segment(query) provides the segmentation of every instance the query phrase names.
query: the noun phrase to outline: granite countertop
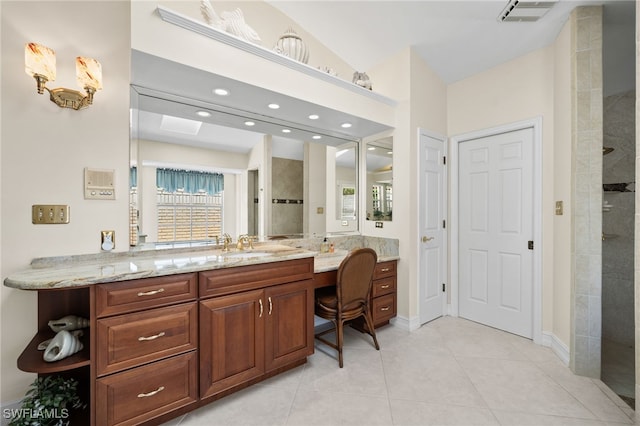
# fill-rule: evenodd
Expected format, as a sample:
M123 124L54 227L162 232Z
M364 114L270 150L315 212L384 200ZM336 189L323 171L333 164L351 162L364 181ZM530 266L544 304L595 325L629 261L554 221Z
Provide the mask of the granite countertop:
M169 250L151 251L137 254L125 253L114 253L107 256L95 255L48 258L44 261L33 262L31 268L12 274L4 280L4 286L26 290L41 290L77 287L95 284L177 274L251 265L296 259L314 257L314 273L323 272L337 269L348 250L337 250L333 253L319 253L311 250L276 244L259 244L253 249L225 252L218 248L209 248L197 250ZM380 256L378 262L397 259L397 256Z

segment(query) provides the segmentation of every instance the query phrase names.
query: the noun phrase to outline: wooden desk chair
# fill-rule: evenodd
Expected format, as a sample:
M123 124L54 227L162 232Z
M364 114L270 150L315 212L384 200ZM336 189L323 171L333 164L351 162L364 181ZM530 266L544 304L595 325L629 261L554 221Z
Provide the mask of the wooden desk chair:
M343 329L345 323L362 316L366 320L367 331L372 337L377 351L379 346L373 325L370 306L370 296L372 289L372 282L374 270L377 262L377 253L371 248L360 248L352 251L345 257L338 268L335 292L328 288L318 292L315 305L315 314L334 323L334 328L315 334L316 339L337 350L339 359L339 367L343 368ZM327 340L322 336L335 330L336 338L335 343Z

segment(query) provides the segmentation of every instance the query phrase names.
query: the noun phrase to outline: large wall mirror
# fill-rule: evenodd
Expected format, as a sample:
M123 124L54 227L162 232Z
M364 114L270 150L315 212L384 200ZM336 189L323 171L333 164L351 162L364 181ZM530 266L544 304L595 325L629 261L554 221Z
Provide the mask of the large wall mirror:
M131 186L130 202L131 244L167 242L215 241L215 237L228 232L234 239L241 234L255 235L265 239L359 232L358 225L361 215L358 209L362 184L358 182L361 151L360 142L363 138L389 131L389 126L265 89L132 49L131 96Z
M212 241L226 232L234 238L242 234L256 235L265 238L287 238L308 235L358 231L357 195L358 191L357 172L358 142L338 140L330 142L336 146L316 142L312 137L307 141L280 136L286 128L274 124L274 129L268 129L247 118L241 118L244 129L225 124L238 118L183 100L171 100L132 86L131 170L130 200L131 244ZM262 130L249 130L258 127Z
M377 221L391 221L393 209L393 138L390 136L366 143L366 166L367 170L366 177L366 219Z

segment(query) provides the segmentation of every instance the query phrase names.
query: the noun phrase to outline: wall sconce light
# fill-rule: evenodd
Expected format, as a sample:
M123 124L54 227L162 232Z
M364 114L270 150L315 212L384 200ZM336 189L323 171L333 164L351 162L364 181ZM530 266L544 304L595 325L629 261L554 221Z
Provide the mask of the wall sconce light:
M62 88L50 89L46 87L47 81L54 81L56 76L56 61L55 52L50 48L34 43L27 43L25 47L25 70L27 74L35 78L37 82L37 90L39 94L43 94L45 89L49 92L51 101L63 108L71 108L77 110L87 107L93 103L93 95L98 90L102 90L102 73L101 64L95 59L80 57L76 57L76 76L78 85L85 90L86 94L72 89Z

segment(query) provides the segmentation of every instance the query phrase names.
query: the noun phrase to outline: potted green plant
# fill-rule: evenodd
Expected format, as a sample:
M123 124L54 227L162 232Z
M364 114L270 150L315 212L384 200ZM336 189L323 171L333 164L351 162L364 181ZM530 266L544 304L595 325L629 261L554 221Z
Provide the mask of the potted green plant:
M71 410L86 409L86 404L80 398L77 393L78 381L73 378L65 378L61 376L50 375L50 376L39 377L32 383L23 400L21 408L15 411L9 426L69 426Z

